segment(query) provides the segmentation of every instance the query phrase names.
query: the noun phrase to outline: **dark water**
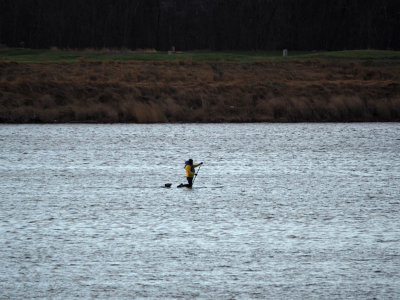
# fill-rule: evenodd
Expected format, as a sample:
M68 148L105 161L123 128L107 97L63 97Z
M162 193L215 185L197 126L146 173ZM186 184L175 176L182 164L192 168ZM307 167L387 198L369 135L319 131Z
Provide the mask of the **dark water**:
M0 131L0 299L71 298L129 299L134 298L195 298L236 299L259 298L286 299L400 299L400 123L388 124L287 124L121 125L1 125ZM204 161L192 190L174 188L184 181L184 161L191 157L196 161ZM172 189L161 188L165 183L172 183Z

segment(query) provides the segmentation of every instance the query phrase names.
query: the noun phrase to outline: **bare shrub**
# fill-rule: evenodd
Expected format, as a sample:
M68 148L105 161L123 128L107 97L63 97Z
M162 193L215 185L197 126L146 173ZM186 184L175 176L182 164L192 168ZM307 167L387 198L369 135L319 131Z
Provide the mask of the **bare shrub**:
M287 102L286 104L283 98L275 98L271 100L270 105L273 112L274 121L275 120L280 121L287 121L288 111Z
M68 106L69 107L64 107L59 110L58 111L57 119L61 122L66 122L75 121L76 113L74 109L72 107Z
M350 118L354 120L362 120L363 117L365 113L365 107L363 102L359 97L353 96L355 97L350 97L346 99L345 104L348 110L349 115L349 119Z
M398 98L391 99L391 120L400 121L400 97L396 97Z
M118 114L113 107L107 106L103 104L95 104L88 107L74 107L74 113L76 113L76 120L82 122L95 122L112 123L118 121Z
M165 122L168 120L167 119L163 113L161 111L160 107L154 104L149 104L140 102L136 102L134 105L134 110L137 121L141 123L148 123Z
M183 121L184 119L184 113L183 108L181 105L177 104L175 100L171 98L167 98L165 102L165 115L167 119L168 120L173 122L176 121Z
M377 116L379 120L387 121L391 119L391 103L385 99L377 99L376 101L375 99L376 107L376 116Z
M298 122L303 121L311 121L313 118L312 106L310 101L308 98L302 97L298 97L300 98L290 98L289 101L291 105L291 109L289 113L290 119L292 121Z
M273 109L271 103L273 101L265 100L263 101L259 101L256 106L256 111L261 115L268 116L272 118L273 114Z
M46 109L54 107L56 104L53 96L48 94L47 94L40 96L38 99L38 103L41 108Z
M37 119L38 121L46 123L50 123L59 122L58 117L58 111L55 109L42 109L44 110L40 110L36 111Z
M341 121L345 120L348 116L348 109L345 103L346 101L344 97L345 96L332 96L334 97L330 97L328 104L329 109L332 117L332 121Z

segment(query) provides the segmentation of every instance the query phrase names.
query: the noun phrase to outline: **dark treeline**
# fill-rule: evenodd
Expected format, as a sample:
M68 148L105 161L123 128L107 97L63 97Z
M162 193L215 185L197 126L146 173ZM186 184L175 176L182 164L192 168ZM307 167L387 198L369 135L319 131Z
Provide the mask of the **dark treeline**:
M400 49L400 0L340 0L332 1L310 0L0 0L0 44L12 47L46 48L55 46L61 48L153 48L159 50L165 50L175 46L177 50L209 49L216 50L275 50L285 48L293 50L335 50L372 48L377 49Z

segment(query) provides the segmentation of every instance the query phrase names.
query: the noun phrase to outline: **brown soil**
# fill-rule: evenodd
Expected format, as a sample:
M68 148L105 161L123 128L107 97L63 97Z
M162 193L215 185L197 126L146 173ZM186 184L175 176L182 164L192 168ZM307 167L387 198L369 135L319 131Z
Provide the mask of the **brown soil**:
M141 123L164 122L305 122L400 121L400 68L396 65L367 65L360 62L327 62L317 60L301 62L265 62L244 63L210 62L198 63L190 61L172 62L91 62L81 61L77 63L0 63L0 122L7 123L46 122L136 122Z

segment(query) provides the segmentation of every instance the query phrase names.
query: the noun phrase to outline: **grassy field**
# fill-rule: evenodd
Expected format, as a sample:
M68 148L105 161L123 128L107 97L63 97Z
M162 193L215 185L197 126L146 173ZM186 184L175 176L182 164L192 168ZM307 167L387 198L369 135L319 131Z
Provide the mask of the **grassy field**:
M178 52L171 55L167 52L119 50L112 50L108 49L98 50L91 49L83 50L60 50L56 49L52 50L44 49L40 50L30 49L19 49L11 48L9 49L0 49L0 61L9 62L19 62L23 63L32 62L52 62L107 61L111 60L118 61L187 61L202 62L206 61L210 62L215 61L238 62L255 62L274 61L279 62L288 61L317 59L333 61L363 61L369 63L378 63L387 62L400 64L400 51L368 50L337 51L329 52L305 52L297 51L289 52L289 56L283 57L281 51L200 51Z

